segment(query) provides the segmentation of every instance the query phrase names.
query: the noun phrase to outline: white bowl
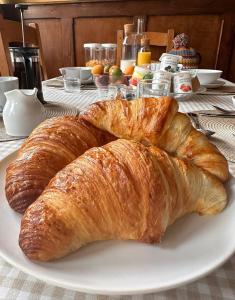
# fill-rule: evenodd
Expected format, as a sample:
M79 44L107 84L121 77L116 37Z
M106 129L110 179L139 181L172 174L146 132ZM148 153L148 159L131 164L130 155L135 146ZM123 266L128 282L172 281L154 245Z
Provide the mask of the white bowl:
M212 83L218 79L219 79L223 71L219 70L207 69L197 69L197 76L201 85L204 85Z

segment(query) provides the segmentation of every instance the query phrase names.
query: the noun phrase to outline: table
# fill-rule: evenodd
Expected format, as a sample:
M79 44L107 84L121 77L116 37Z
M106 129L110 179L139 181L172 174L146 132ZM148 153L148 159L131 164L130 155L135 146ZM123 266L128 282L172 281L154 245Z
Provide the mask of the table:
M92 295L84 294L50 285L24 273L13 267L0 258L0 299L13 300L34 300L38 299L43 300L68 300L72 299L85 300L109 300L113 299L134 300L150 300L157 299L166 300L170 299L175 300L181 300L186 299L195 300L200 299L204 300L217 299L235 300L235 254L222 266L207 276L193 283L171 290L154 294L145 295L123 296L110 296ZM44 87L44 95L46 100L68 103L77 107L82 110L90 104L98 100L97 91L93 90L87 91L82 91L78 94L70 94L59 89ZM226 96L196 95L186 102L180 102L180 111L185 112L202 109L212 109L211 104L220 105L226 108L233 108L231 96ZM22 140L0 143L0 159L2 159L15 150L22 144ZM235 162L229 164L231 174L235 177Z

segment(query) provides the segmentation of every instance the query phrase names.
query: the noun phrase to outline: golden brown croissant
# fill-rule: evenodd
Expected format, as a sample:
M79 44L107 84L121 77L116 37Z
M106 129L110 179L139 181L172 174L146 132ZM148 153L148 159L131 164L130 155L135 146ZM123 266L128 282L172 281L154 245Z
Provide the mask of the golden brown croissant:
M19 212L23 212L38 197L54 175L65 166L88 149L95 146L101 146L117 137L136 140L148 145L155 145L165 150L169 153L174 156L192 161L196 165L213 174L223 181L227 179L228 175L228 167L225 159L215 146L211 144L204 135L196 131L191 125L190 121L187 116L177 112L178 108L177 101L169 97L162 97L158 99L148 98L136 100L128 102L124 100L108 101L100 102L92 105L84 115L80 117L59 117L45 122L35 130L21 148L16 161L9 166L6 177L6 192L7 198L12 208Z
M93 241L114 239L125 240L136 240L151 243L160 241L168 225L172 224L176 219L188 213L195 212L202 214L214 214L222 210L226 204L226 195L223 185L216 177L187 161L172 157L162 150L155 147L147 147L137 142L119 139L102 147L90 149L58 173L51 181L40 197L27 209L22 219L19 243L24 253L31 259L45 261L62 257L78 249L82 246Z
M37 127L21 147L16 160L9 165L6 174L6 184L5 188L8 201L11 207L18 212L23 213L28 206L40 195L50 180L57 172L91 147L103 145L114 139L108 132L104 132L97 128L79 119L79 117L66 117L53 118L46 121Z
M150 98L145 98L132 101L119 100L98 102L92 105L82 117L84 119L91 123L98 128L108 131L115 136L120 138L131 139L150 145L155 145L165 150L174 156L192 161L196 165L213 174L223 181L227 180L228 176L228 168L227 161L214 145L209 142L205 135L195 130L192 126L189 118L185 115L178 112L178 105L175 99L168 97L162 97L158 99Z

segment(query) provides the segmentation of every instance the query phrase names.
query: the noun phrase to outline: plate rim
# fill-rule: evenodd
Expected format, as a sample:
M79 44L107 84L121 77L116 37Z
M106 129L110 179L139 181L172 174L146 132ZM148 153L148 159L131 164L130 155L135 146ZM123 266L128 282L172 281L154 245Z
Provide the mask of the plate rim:
M224 86L226 83L226 82L220 79L217 79L217 80L213 82L208 84L205 84L202 86L210 89L217 88Z
M223 256L216 260L215 260L204 268L202 268L198 271L193 273L182 276L182 275L173 282L168 282L160 287L151 286L143 288L135 288L134 290L129 288L125 288L121 291L114 288L107 287L107 289L99 288L93 288L88 285L76 283L76 284L67 281L55 279L54 280L52 276L48 275L41 274L41 272L32 271L30 267L22 265L21 263L16 262L14 258L13 259L4 253L0 246L0 257L12 266L29 275L48 284L70 290L84 293L100 295L137 295L153 293L170 290L178 287L184 285L186 285L199 279L206 276L225 263L229 259L232 257L235 252L235 242L233 248L229 249ZM5 156L0 162L0 169L2 164L6 163L13 158L17 154L18 149ZM37 265L37 262L29 261L29 262ZM232 178L233 182L235 179L233 176Z
M47 284L52 285L55 287L59 287L73 291L96 295L134 295L149 294L159 292L166 291L197 281L197 280L206 276L222 265L230 258L233 256L235 250L233 250L225 257L220 260L212 267L208 267L201 272L199 272L195 275L187 276L187 279L183 279L181 277L173 283L169 282L161 287L149 287L144 289L142 288L133 290L131 289L124 289L121 291L113 288L103 289L92 288L85 285L80 286L79 283L75 285L68 282L64 283L59 280L54 279L50 276L43 275L35 273L29 268L25 267L6 256L2 252L0 248L0 255L2 259L3 259L12 266L25 273L37 279L42 281Z

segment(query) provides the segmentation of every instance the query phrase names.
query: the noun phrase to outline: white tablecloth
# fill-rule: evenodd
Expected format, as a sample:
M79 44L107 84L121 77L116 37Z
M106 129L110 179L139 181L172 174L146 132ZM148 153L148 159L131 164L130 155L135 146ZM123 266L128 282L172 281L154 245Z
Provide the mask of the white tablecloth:
M33 277L28 275L13 267L0 258L0 299L13 300L37 300L35 299L47 300L51 299L56 300L64 299L65 300L75 299L84 300L107 300L111 299L140 300L164 299L181 300L185 299L196 300L222 299L235 300L235 255L221 267L207 276L193 283L168 291L149 295L127 296L103 296L83 294L53 286L38 280ZM77 94L71 94L59 89L44 87L44 99L73 105L82 110L90 104L98 100L97 90L83 91ZM197 95L185 102L179 102L181 112L186 112L203 109L212 109L212 104L217 104L226 108L233 108L231 96L225 96ZM21 145L23 141L17 141L0 143L0 159L2 159L15 150ZM230 164L230 171L235 177L235 164Z

